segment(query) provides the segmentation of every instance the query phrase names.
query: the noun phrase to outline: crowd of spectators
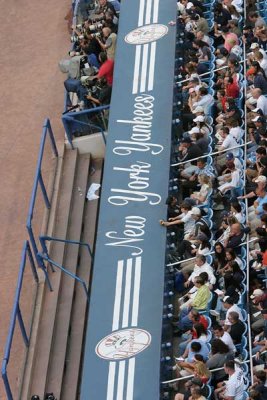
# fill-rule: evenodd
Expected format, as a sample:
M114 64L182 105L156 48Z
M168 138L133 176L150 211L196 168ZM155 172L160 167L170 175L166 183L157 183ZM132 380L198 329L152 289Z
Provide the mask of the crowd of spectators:
M159 221L162 226L167 228L168 258L165 292L165 312L163 321L163 342L162 375L167 382L163 389L163 398L179 400L208 399L242 400L248 398L254 400L267 399L267 388L265 362L267 347L267 293L266 289L267 245L267 111L267 32L264 3L250 2L244 13L242 0L229 0L217 1L181 0L177 2L178 15L177 19L176 80L174 95L173 144L167 219Z
M82 0L79 4L77 14L74 19L74 23L71 27L71 36L72 48L67 59L61 60L59 64L60 70L68 75L64 85L68 95L67 97L66 112L95 108L101 106L105 106L110 104L113 80L114 62L116 50L118 25L119 21L120 5L120 0L99 0L95 1L89 0ZM103 126L107 129L108 117L108 110L105 110L99 119L99 113L90 113L90 119L93 123L95 117Z

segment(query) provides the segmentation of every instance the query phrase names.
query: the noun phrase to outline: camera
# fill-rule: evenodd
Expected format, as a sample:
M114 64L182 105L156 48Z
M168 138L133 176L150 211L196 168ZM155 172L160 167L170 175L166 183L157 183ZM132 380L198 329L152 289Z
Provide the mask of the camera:
M70 39L72 43L78 43L79 41L80 35L79 37L76 35L72 35Z
M94 24L89 26L89 30L92 32L96 31L97 30L102 29L103 25L102 23L96 23Z
M92 33L92 37L95 38L97 37L101 37L101 32L95 32L97 33Z

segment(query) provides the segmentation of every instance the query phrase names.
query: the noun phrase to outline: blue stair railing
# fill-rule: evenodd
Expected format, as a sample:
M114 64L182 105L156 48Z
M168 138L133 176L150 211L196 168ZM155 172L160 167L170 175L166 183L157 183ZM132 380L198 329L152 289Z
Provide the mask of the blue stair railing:
M45 275L46 280L51 291L52 289L48 274L43 262L37 257L38 250L34 232L33 230L32 223L34 212L38 187L40 186L46 208L50 209L51 205L42 175L42 164L44 153L47 135L49 136L52 150L55 157L58 157L58 152L54 136L49 119L46 119L44 123L43 128L39 151L37 164L34 181L31 197L29 209L26 226L29 236L34 255L37 261L39 266L43 271Z
M102 106L89 109L81 110L83 111L63 113L62 117L62 121L67 137L68 141L73 149L73 136L75 131L80 128L83 132L84 129L91 130L93 129L101 133L105 145L106 144L105 130L102 127L91 122L90 119L91 114L99 113L110 108L109 104L104 106ZM80 120L85 117L88 121Z
M29 261L32 272L33 278L38 286L39 280L36 267L31 249L28 241L25 241L23 247L19 271L17 284L11 317L5 349L4 356L2 362L1 373L3 381L6 394L6 398L9 400L13 400L14 398L11 386L8 375L8 367L14 334L16 323L18 321L20 330L24 343L27 348L29 347L30 337L30 332L27 333L20 306L20 298L22 289L23 281L24 274L27 260Z

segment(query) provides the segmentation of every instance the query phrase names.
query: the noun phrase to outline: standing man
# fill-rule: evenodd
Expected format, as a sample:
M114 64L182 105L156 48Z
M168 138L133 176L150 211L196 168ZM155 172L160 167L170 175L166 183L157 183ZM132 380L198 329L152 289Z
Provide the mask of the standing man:
M114 60L115 56L116 46L117 41L117 37L116 33L112 32L110 28L106 27L102 29L102 33L105 41L104 44L98 37L97 39L103 51L106 51L107 55L107 58L110 59Z

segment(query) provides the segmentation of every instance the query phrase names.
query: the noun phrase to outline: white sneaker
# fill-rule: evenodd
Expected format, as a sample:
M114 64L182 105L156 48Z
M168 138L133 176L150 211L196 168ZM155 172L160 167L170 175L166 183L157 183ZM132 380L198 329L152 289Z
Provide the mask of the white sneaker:
M210 310L209 312L212 316L219 317L220 315L220 313L215 310Z

